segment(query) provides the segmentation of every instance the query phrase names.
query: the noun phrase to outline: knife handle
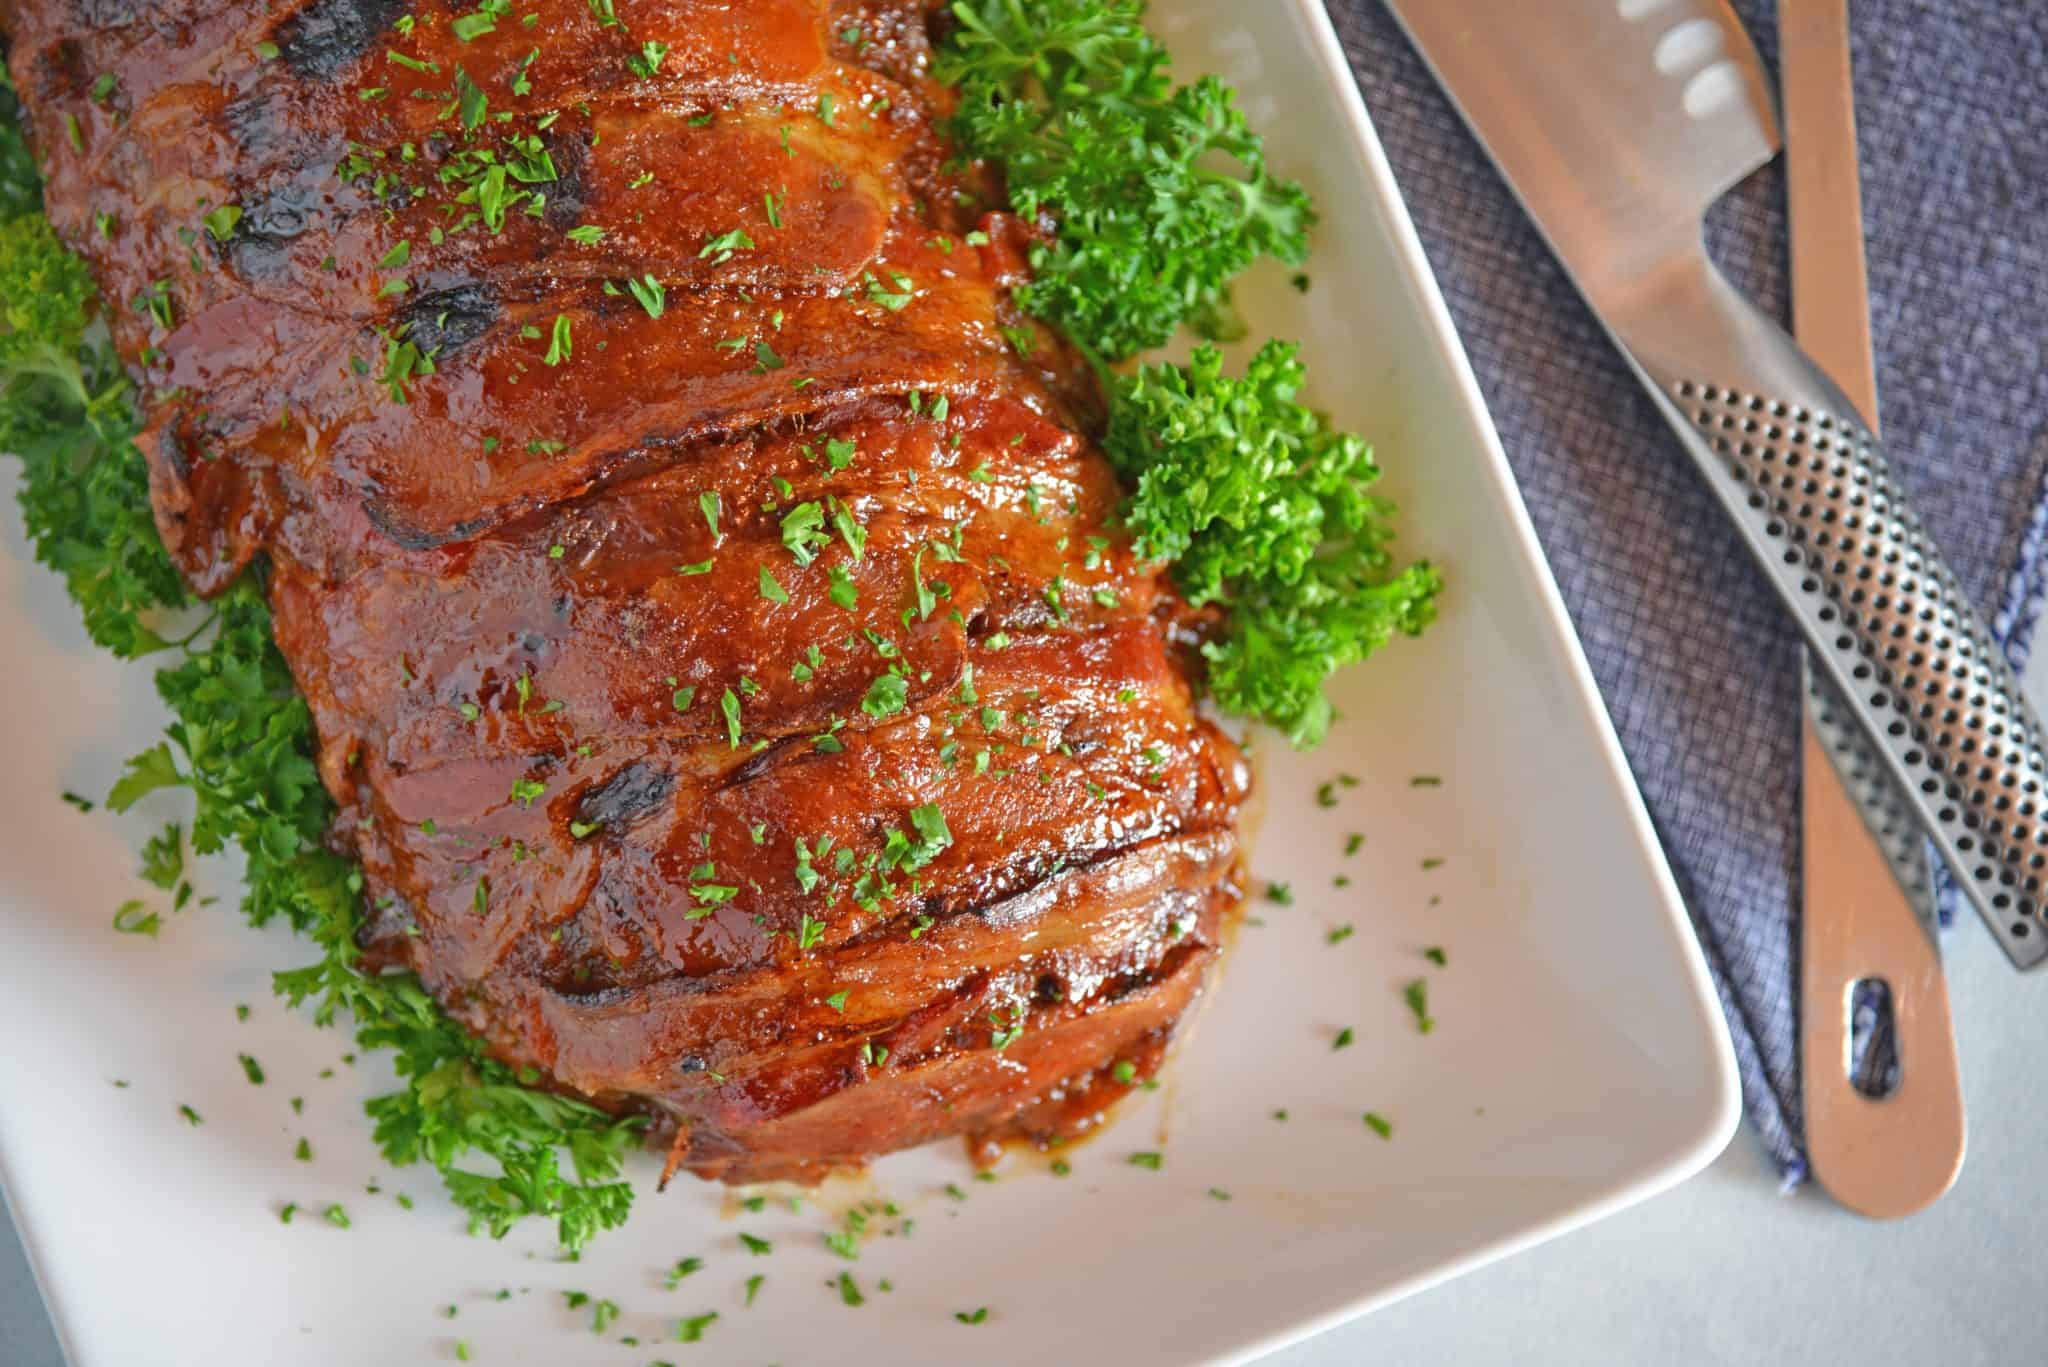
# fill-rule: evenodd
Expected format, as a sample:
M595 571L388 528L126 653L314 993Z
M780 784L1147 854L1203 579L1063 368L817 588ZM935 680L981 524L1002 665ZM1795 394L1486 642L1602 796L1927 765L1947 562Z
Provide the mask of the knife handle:
M1618 340L1799 625L1816 659L1912 805L1913 813L2015 966L2029 968L2048 956L2048 921L2043 920L2043 877L2048 868L2048 765L2041 748L2043 730L1998 645L1943 561L1888 467L1878 440L1853 413L1853 406L1788 336L1722 277L1701 250L1689 259L1667 260L1613 326Z

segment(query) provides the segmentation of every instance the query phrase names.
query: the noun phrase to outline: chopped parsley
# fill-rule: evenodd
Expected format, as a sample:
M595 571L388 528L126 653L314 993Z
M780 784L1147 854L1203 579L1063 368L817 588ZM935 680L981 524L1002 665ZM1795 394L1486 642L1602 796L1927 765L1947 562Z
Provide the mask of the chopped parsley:
M115 912L112 923L115 930L119 933L141 935L155 938L161 929L161 919L158 913L148 910L145 903L138 899L129 899L121 904Z
M650 40L642 43L639 51L628 57L628 67L635 76L644 80L651 80L659 70L669 50L668 44Z
M886 717L903 711L907 701L908 682L902 675L891 672L876 676L866 691L861 704L862 710L875 717Z
M858 604L858 590L848 570L842 565L834 564L828 568L829 584L828 597L836 606L851 612Z
M826 515L822 504L814 501L807 501L798 504L782 517L780 527L781 541L799 566L807 566L814 561L820 549L829 543L829 535L825 530Z
M239 206L224 205L212 209L203 216L203 224L214 241L225 242L232 236L244 212Z
M699 253L699 259L708 259L714 264L722 264L730 259L737 251L753 249L756 245L744 229L734 229L709 239Z
M731 749L738 749L742 733L741 714L741 706L739 698L732 688L728 687L723 691L720 701L720 709L726 721Z
M867 272L864 278L867 298L892 312L900 312L915 298L915 287L910 277L890 271L889 276L895 287L892 291L883 285L873 272Z
M1434 1018L1429 1014L1427 981L1419 978L1408 982L1403 989L1404 1001L1415 1019L1418 1032L1426 1035L1433 1031L1435 1024Z
M572 358L573 344L570 319L565 315L557 314L552 324L548 349L543 357L543 364L550 367L557 367Z
M1003 1020L1001 1012L992 1012L989 1016L990 1028L990 1047L997 1052L1004 1052L1023 1035L1026 1023L1024 1011L1018 1008L1010 1011L1007 1023Z
M665 288L655 276L648 274L626 281L627 292L640 304L651 319L660 319L665 311L666 295Z

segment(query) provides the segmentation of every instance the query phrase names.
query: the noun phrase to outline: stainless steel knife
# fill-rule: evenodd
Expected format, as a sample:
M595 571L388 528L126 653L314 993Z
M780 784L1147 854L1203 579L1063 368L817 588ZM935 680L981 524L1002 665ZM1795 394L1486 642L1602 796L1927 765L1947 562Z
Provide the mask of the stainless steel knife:
M2048 955L2042 877L2048 866L2048 772L2040 724L1994 640L1928 538L1853 404L1783 331L1721 276L1705 252L1701 220L1710 204L1779 151L1778 124L1767 80L1747 37L1723 0L1388 0L1389 5L1649 392L1793 617L1856 722L1911 802L1916 817L2014 964L2029 968Z
M1801 1076L1808 1157L1815 1177L1843 1205L1874 1218L1899 1218L1928 1206L1952 1186L1963 1159L1966 1129L1951 1014L1937 939L1933 889L1918 824L1901 816L1910 806L1856 727L1842 723L1848 710L1808 656L1803 661L1804 726L1800 1004ZM1795 336L1854 402L1873 432L1878 428L1850 58L1848 0L1779 0L1778 22ZM1855 986L1864 979L1885 983L1896 1076L1876 1094L1853 1078L1849 1060Z

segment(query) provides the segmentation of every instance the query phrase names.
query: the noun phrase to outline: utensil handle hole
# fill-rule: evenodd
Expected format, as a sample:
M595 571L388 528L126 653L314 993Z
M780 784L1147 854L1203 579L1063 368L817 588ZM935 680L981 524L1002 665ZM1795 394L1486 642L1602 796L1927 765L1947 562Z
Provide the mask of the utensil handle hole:
M1852 1088L1869 1099L1883 1099L1896 1091L1902 1074L1893 995L1889 982L1882 977L1865 977L1850 984L1843 1000L1848 1019L1844 1065Z

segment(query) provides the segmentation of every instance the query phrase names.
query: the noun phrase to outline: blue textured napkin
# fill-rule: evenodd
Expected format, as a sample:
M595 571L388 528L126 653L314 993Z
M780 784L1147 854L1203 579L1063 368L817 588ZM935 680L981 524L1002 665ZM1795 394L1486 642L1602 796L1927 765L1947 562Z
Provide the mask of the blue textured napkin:
M1475 368L1548 556L1698 929L1730 1023L1750 1118L1789 1185L1805 1178L1796 1024L1798 713L1797 640L1723 515L1379 0L1328 0L1361 87ZM2048 107L2038 77L2048 66L2048 31L2036 6L2002 0L1858 0L1851 10L1872 305L1885 442L1896 472L2016 665L2022 662L2040 608L2048 490ZM1785 309L1783 179L1775 165L1739 187L1710 216L1709 244L1726 270L1767 309ZM1769 0L1736 3L1768 63L1776 61L1775 11Z

